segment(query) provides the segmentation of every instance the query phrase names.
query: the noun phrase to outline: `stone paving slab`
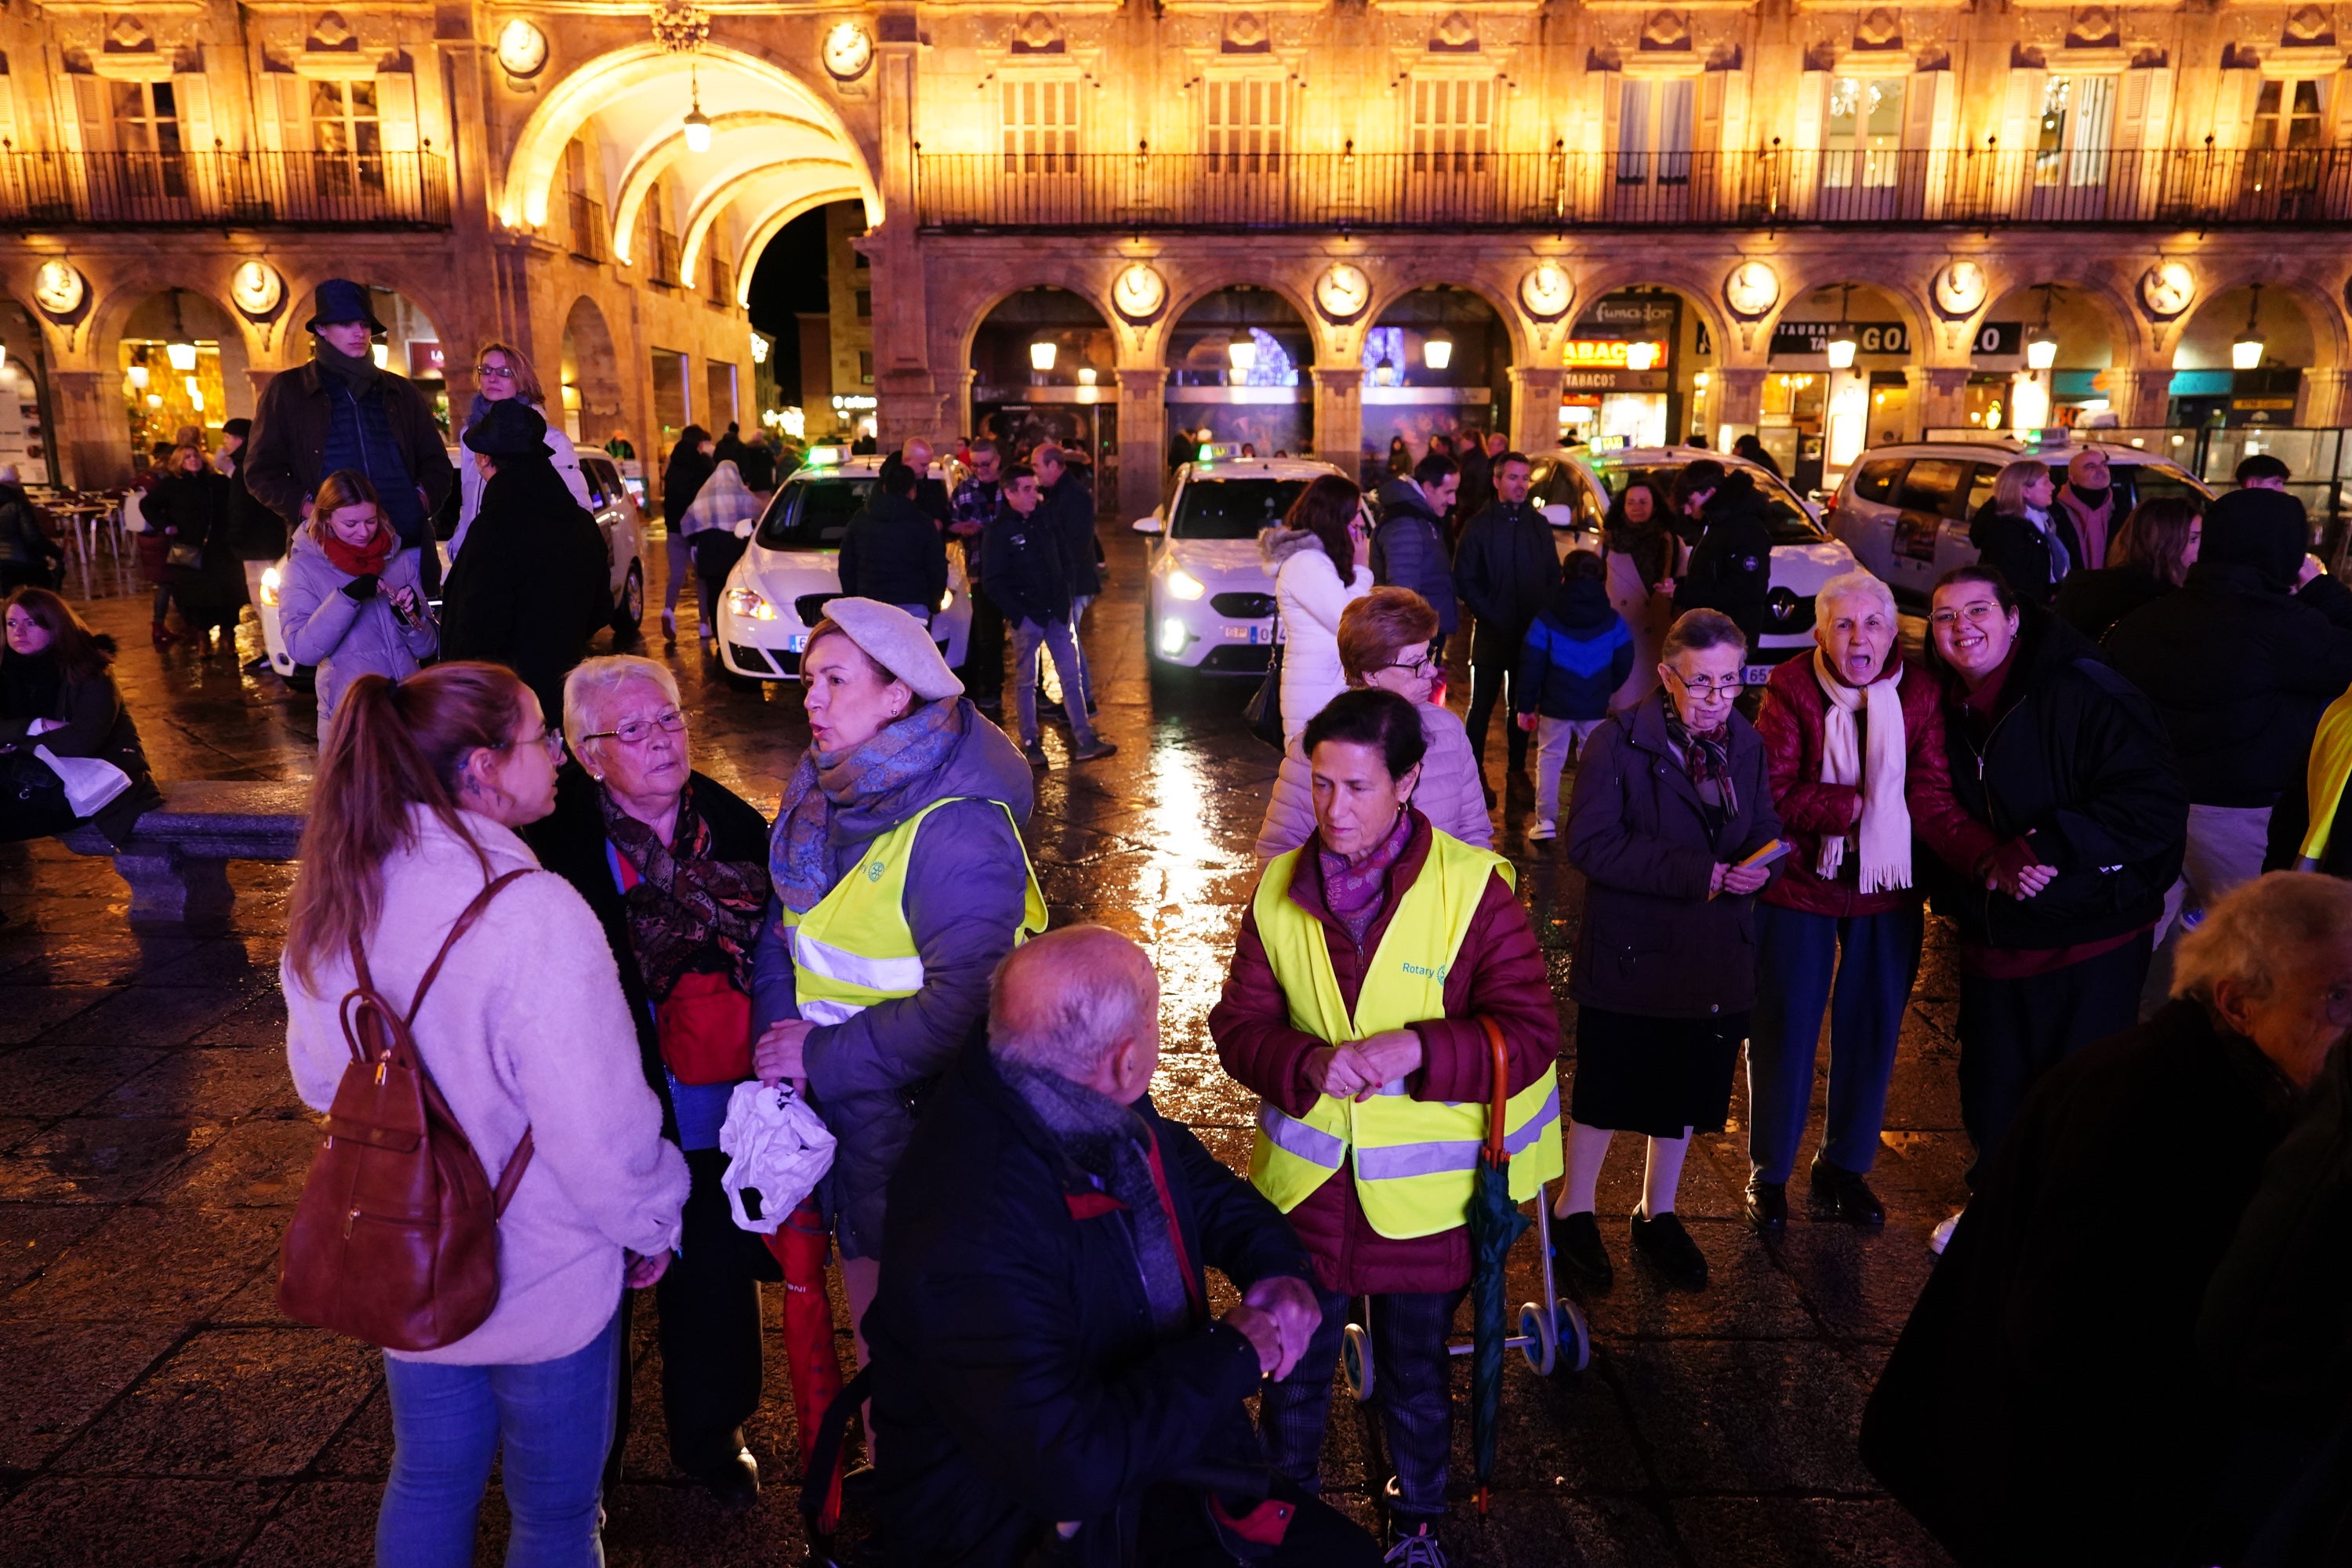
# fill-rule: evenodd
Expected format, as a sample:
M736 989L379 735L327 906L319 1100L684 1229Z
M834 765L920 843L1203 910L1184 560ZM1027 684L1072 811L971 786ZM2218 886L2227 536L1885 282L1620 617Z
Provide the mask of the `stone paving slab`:
M133 936L123 923L130 895L108 865L42 843L0 849L0 1564L344 1564L368 1562L392 1436L378 1356L277 1312L275 1249L317 1135L286 1078L277 966L292 866L233 866L237 909L226 937ZM1606 1295L1576 1293L1594 1333L1591 1367L1544 1380L1510 1356L1492 1511L1470 1509L1468 1422L1458 1422L1450 1552L1465 1568L1770 1568L1803 1564L1938 1568L1946 1560L1862 1470L1853 1447L1863 1398L1929 1268L1926 1234L1958 1201L1969 1151L1957 1126L1949 942L1935 924L1905 1034L1875 1182L1891 1212L1884 1233L1860 1233L1798 1209L1788 1236L1768 1246L1738 1220L1746 1170L1744 1080L1725 1132L1694 1141L1679 1204L1714 1268L1714 1288L1696 1297L1667 1291L1630 1256L1623 1219L1640 1194L1641 1139L1622 1138L1603 1172L1598 1207L1620 1279ZM1162 973L1165 1057L1155 1095L1228 1164L1245 1164L1252 1105L1220 1069L1205 1029L1255 871L1251 851L1276 759L1238 725L1247 680L1152 686L1141 662L1139 548L1113 532L1114 588L1089 623L1112 762L1042 773L1029 839L1055 921L1099 921L1144 942ZM795 1426L778 1359L748 1438L771 1483L753 1512L724 1517L668 1464L651 1296L636 1300L628 1350L635 1413L605 1540L614 1564L768 1564L796 1559ZM87 607L128 649L119 669L163 777L307 779L315 763L314 705L272 679L144 644L143 602L118 598ZM806 741L795 688L734 690L694 648L653 647L684 687L699 767L768 808ZM1497 824L1561 996L1584 900L1559 846L1528 846L1531 790L1508 783ZM1364 1522L1385 1471L1378 1434L1342 1393L1327 1430L1327 1496ZM479 1562L500 1561L507 1515L494 1483L481 1514ZM1530 1244L1511 1260L1511 1300L1541 1295ZM1574 1006L1562 999L1563 1063L1573 1073ZM1467 1360L1454 1366L1456 1399L1468 1400Z

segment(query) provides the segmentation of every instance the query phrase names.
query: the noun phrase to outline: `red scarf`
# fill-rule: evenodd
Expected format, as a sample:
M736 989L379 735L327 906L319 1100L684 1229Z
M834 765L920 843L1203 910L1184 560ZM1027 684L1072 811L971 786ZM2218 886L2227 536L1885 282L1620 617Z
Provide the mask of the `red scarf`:
M383 573L397 545L397 535L388 527L380 521L366 545L355 547L345 542L331 525L320 531L318 536L326 556L337 569L352 576L376 576Z

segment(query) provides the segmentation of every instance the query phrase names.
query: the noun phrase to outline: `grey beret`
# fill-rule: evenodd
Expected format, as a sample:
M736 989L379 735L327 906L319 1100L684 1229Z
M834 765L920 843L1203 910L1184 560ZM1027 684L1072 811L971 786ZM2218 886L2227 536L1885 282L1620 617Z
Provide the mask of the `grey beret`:
M862 597L838 597L825 603L824 615L835 622L863 651L924 700L937 700L962 695L964 685L947 664L929 631L917 618L897 605Z

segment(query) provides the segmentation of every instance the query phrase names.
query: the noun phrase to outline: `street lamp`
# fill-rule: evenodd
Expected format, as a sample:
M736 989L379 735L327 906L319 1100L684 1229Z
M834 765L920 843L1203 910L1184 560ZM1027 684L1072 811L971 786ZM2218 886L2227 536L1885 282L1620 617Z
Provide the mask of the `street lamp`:
M1842 292L1840 321L1828 335L1826 346L1826 356L1829 368L1835 371L1851 370L1859 348L1859 335L1849 321L1851 285L1845 285Z
M1655 368L1659 355L1658 344L1646 340L1628 343L1626 351L1626 368L1633 372L1648 372Z
M2252 371L2261 368L2266 349L2266 342L2261 333L2258 321L2261 284L2253 284L2248 321L2231 349L2232 369L2239 371Z
M2038 373L2053 368L2058 348L2057 337L2049 324L2054 285L2044 285L2044 298L2041 320L2025 336L2024 353L2028 368Z
M152 374L149 368L144 363L137 363L129 366L128 374L131 384L134 390L143 393L148 389Z
M1236 374L1245 375L1254 369L1257 359L1257 346L1253 336L1245 331L1232 338L1227 345L1227 355L1232 371Z
M1423 358L1426 367L1433 371L1445 371L1449 366L1454 345L1450 334L1441 329L1423 339Z
M683 122L683 135L689 151L698 153L706 153L711 144L712 122L700 110L698 100L698 78L690 68L690 109Z
M172 291L173 316L173 340L167 343L166 351L169 363L173 370L184 373L193 371L195 367L197 352L194 343L187 339L182 323L179 293L176 289Z
M1396 380L1396 370L1394 365L1384 354L1372 368L1375 384L1381 387L1392 386Z
M1049 373L1054 369L1057 355L1057 344L1052 341L1041 339L1032 342L1028 347L1029 359L1033 370L1041 373Z

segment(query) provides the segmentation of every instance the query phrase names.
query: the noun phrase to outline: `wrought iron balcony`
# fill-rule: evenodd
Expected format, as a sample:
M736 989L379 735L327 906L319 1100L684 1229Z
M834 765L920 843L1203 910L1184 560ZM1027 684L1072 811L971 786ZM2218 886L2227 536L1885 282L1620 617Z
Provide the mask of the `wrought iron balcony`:
M194 226L300 225L333 227L447 228L451 220L446 159L433 153L326 153L221 151L155 153L35 152L10 148L0 152L0 224L28 226Z
M1663 153L1310 153L919 154L916 202L921 227L940 232L1317 231L1434 227L1488 231L1629 227L1760 227L1929 223L1977 227L2052 224L2187 227L2352 225L2352 148L2254 151L2205 148L2135 150Z

